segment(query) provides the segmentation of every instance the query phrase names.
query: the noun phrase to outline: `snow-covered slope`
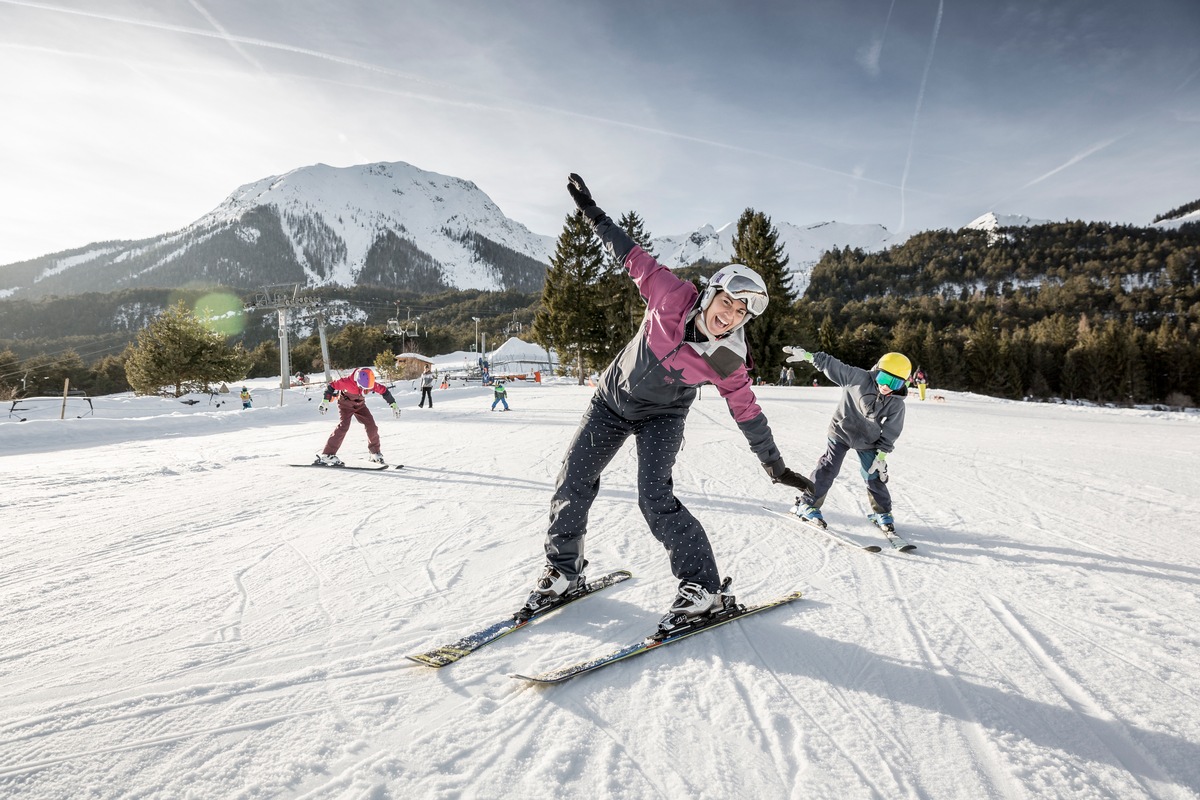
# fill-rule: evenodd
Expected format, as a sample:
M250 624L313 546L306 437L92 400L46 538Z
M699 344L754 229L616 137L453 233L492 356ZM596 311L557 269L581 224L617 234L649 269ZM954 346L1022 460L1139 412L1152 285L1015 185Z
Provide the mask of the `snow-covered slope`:
M1200 422L1192 415L1006 402L934 390L945 402L912 400L890 469L899 526L920 548L911 555L850 549L759 507L787 508L793 495L766 479L717 393L704 391L688 418L687 442L675 470L675 490L708 531L721 567L743 602L801 588L804 599L555 687L531 688L507 676L600 654L652 631L676 590L664 550L646 528L637 504L637 456L631 444L612 461L590 519L590 573L629 567L635 577L436 672L403 656L453 639L520 606L541 566L547 514L560 459L594 390L570 385L510 385L511 414L491 413L488 388L435 389L436 408L417 409L417 393L398 388L399 420L375 397L385 456L407 467L378 474L289 467L312 459L334 425L310 393L252 380L255 408L122 396L95 399L95 416L55 398L23 405L24 424L0 418L0 514L0 798L531 798L673 799L1019 798L1196 800L1200 795L1200 556L1193 518ZM790 466L803 472L816 463L837 389L755 387ZM832 528L861 543L884 541L863 519L867 499L856 469L847 466L824 506ZM366 455L362 427L354 426L340 454L354 464Z
M1158 222L1152 223L1151 227L1163 229L1175 229L1185 224L1200 223L1200 209L1169 219L1161 220Z
M809 284L812 269L826 251L836 248L848 247L861 249L867 252L876 252L901 243L909 237L895 235L879 224L851 224L832 221L799 226L791 223L773 221L785 254L789 259L788 269L793 275L793 287L801 296ZM736 233L736 222L717 228L708 224L688 234L653 238L653 246L660 262L672 268L690 265L702 260L715 264L724 264L733 260L732 240Z

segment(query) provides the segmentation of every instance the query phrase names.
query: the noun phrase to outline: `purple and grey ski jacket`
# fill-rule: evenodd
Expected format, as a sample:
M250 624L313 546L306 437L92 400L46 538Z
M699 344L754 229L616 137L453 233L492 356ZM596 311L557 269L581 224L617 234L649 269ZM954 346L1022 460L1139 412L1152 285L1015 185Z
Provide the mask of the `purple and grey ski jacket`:
M747 367L748 353L742 327L717 340L684 341L687 324L698 312L698 291L690 281L682 280L638 246L606 216L594 222L596 233L610 250L621 259L648 306L639 331L602 374L596 394L614 412L631 421L662 414L685 416L696 398L698 385L713 384L727 403L732 416L760 461L766 465L781 459L766 418L756 401Z

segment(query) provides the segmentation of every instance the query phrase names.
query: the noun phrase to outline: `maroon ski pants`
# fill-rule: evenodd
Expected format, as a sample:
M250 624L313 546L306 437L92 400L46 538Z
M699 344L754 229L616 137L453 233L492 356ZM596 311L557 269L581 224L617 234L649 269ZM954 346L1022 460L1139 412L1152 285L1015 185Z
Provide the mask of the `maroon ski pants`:
M323 450L323 454L332 455L337 453L350 426L352 419L358 419L366 429L369 453L380 453L380 440L378 427L362 396L349 396L342 394L338 398L339 423L329 437Z

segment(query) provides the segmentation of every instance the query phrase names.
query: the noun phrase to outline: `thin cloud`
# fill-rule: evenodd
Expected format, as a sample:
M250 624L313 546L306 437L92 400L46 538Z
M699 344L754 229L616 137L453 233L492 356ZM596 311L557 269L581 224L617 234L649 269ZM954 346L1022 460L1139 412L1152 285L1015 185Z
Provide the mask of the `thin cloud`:
M886 39L896 0L892 0L882 32L879 37L860 50L857 58L858 62L871 77L878 77L881 73L880 62L884 44Z

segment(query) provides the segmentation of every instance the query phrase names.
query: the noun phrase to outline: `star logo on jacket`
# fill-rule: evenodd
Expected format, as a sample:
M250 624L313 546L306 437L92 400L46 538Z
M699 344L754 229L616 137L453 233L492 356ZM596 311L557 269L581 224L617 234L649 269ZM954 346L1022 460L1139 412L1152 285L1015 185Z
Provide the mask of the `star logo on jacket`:
M676 368L666 367L666 373L663 379L663 383L665 384L686 383L682 368Z

